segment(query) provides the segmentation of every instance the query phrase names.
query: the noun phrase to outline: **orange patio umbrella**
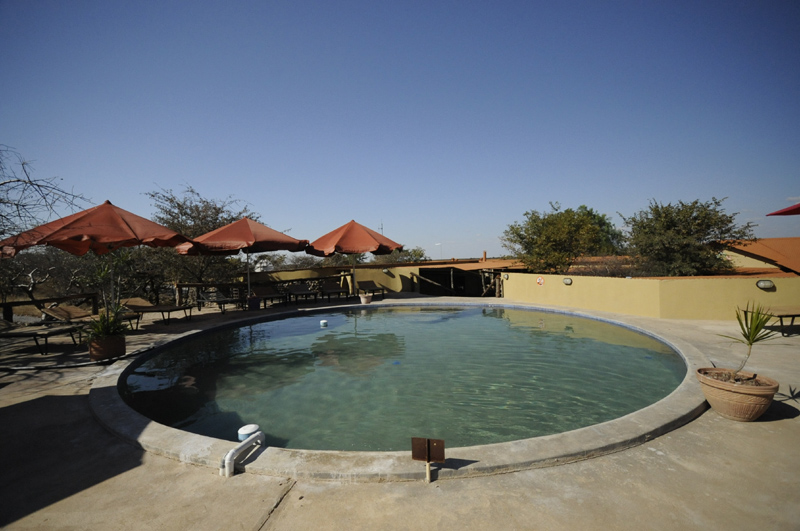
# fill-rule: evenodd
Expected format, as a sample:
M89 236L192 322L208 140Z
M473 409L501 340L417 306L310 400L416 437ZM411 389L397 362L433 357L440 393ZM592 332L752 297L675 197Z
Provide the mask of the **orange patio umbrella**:
M800 203L796 204L796 205L786 208L767 214L767 216L772 216L795 215L800 215Z
M248 295L250 291L249 254L282 250L296 252L304 250L308 244L308 240L298 240L248 218L243 218L237 221L214 230L195 238L191 241L177 246L176 250L181 254L190 255L235 255L241 251L247 254Z
M175 231L113 205L106 200L103 204L53 221L0 241L0 247L3 257L10 257L27 248L37 245L50 245L80 257L90 251L102 255L123 247L143 245L154 247L173 247L189 240Z
M308 244L308 240L298 240L248 218L243 218L237 221L214 230L195 238L190 242L177 246L176 250L181 254L193 255L198 254L208 254L231 255L237 254L240 250L246 253L257 253L282 250L295 252L304 250Z
M395 250L402 251L403 245L397 243L377 232L351 220L350 222L328 233L309 244L306 250L308 254L325 257L336 253L356 255L369 252L376 255L389 254ZM352 266L353 290L355 294L355 255Z

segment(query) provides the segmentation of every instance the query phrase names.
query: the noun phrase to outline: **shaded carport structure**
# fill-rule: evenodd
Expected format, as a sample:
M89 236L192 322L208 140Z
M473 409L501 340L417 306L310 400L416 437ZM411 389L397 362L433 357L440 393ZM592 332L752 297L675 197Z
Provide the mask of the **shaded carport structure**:
M524 270L524 266L516 260L502 259L476 259L472 260L455 260L420 264L418 279L420 294L435 296L493 297L498 296L496 288L496 281L498 277L502 278L502 272Z

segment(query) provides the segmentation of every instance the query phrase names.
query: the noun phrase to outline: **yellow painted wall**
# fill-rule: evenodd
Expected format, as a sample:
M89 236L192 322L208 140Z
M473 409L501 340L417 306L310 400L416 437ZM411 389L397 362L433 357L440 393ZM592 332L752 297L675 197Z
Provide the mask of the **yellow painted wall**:
M504 297L510 300L585 309L600 310L653 317L659 317L659 280L649 279L633 279L580 276L542 275L515 273L509 273L509 278L504 281ZM563 278L572 278L572 285L564 285ZM538 278L542 278L542 284L538 283Z
M664 279L591 277L587 276L541 275L509 272L504 284L504 298L509 302L521 302L671 319L701 319L724 320L735 319L735 307L745 307L748 302L757 302L767 307L800 306L800 277L752 277L742 278L720 277L689 277ZM419 285L415 278L419 273L419 266L407 267L389 267L386 274L383 267L357 267L356 272L357 281L370 280L392 292L419 292ZM315 278L336 275L342 268L321 268L312 270L289 271L253 274L253 283ZM776 287L768 292L758 288L755 282L760 279L771 279ZM572 285L564 285L563 278L572 278ZM540 277L543 283L536 282Z
M735 319L735 307L745 307L749 301L760 303L767 307L790 306L800 305L800 277L696 278L655 279L639 278L630 279L572 276L573 284L567 287L563 282L564 276L509 273L509 279L504 281L505 299L526 302L661 318L682 319L703 319L724 320ZM761 278L773 280L776 289L769 291L759 289L755 282ZM543 278L543 285L536 284L539 277Z
M661 280L661 317L668 318L701 319L734 319L736 306L744 308L750 301L762 304L766 307L793 306L800 306L800 277L764 277L741 278L688 278ZM759 279L771 279L775 285L774 290L762 290L755 285Z

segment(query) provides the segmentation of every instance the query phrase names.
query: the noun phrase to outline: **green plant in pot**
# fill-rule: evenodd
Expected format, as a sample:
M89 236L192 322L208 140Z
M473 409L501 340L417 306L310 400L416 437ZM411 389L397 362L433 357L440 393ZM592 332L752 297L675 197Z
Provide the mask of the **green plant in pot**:
M768 409L779 386L778 382L768 377L743 371L744 367L749 359L754 345L774 338L776 333L766 328L772 317L767 309L758 304L751 306L749 302L745 310L737 307L736 314L741 333L737 336L722 336L747 346L746 356L737 369L713 368L701 368L697 370L697 376L707 401L716 412L726 418L739 421L754 421Z
M100 314L97 319L93 319L89 324L87 331L87 341L89 345L90 358L96 361L124 356L126 349L125 334L129 328L125 322L123 310L120 306L107 306Z

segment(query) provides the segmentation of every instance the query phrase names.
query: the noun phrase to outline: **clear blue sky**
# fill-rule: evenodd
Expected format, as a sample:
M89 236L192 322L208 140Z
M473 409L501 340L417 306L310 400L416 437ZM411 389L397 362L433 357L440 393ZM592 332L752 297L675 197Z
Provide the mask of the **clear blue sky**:
M548 211L550 201L572 208L585 204L622 225L618 212L628 216L647 207L651 198L663 203L729 197L723 206L741 222L755 221L759 237L800 236L800 216L766 218L765 214L800 202L800 3L794 0L598 2L470 1L283 1L277 2L0 0L0 141L34 162L35 177L61 177L62 185L89 196L95 205L105 200L149 218L154 210L145 193L162 188L180 192L191 184L204 198L236 198L248 202L268 226L311 241L353 218L409 247L422 246L432 258L495 256L504 254L498 237L528 210Z

